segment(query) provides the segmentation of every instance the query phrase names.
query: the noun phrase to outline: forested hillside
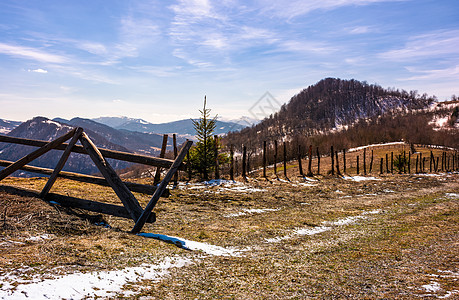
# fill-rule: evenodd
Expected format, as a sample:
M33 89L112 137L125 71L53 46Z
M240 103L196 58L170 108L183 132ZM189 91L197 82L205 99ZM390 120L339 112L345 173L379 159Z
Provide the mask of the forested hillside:
M261 147L263 140L294 141L311 143L326 148L331 143L344 148L371 143L385 142L403 139L415 143L430 143L453 146L457 147L457 130L454 126L457 119L454 119L455 104L441 106L437 105L435 109L429 109L436 101L436 97L431 97L426 94L419 95L416 91L406 91L393 88L385 89L378 85L354 80L346 80L327 78L303 90L295 96L276 113L268 117L258 124L238 132L229 133L225 142L229 144L240 145L246 145L250 148ZM454 131L437 128L431 121L440 113L452 119L447 122Z

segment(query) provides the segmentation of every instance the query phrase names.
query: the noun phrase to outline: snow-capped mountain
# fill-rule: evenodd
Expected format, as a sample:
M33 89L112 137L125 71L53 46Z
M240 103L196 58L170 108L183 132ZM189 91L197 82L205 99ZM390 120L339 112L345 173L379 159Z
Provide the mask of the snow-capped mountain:
M116 128L114 129L121 129L146 133L172 134L175 133L179 136L185 138L193 138L195 134L195 130L191 119L187 119L165 123L153 124L141 119L135 119L124 117L103 117L91 120ZM228 133L230 131L238 131L249 125L247 124L221 121L217 120L216 128L214 134L220 135Z
M0 134L6 134L21 124L22 122L17 121L13 121L2 119L0 119Z

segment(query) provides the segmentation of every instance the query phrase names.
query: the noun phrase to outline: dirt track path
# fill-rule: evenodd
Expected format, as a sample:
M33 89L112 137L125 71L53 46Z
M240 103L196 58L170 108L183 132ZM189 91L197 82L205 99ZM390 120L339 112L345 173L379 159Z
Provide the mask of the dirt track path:
M147 232L180 238L184 243L194 241L196 250L203 245L214 245L231 251L226 252L186 251L172 244L124 233L132 224L116 219L105 220L115 228L110 230L95 226L78 216L71 216L34 200L0 193L2 205L12 207L4 226L1 247L1 275L10 274L15 269L28 267L27 275L54 269L63 265L62 273L85 272L126 268L146 262L152 265L168 257L186 258L188 263L168 269L169 274L157 280L139 281L143 276L134 277L135 284L130 287L138 295L161 299L217 298L256 299L292 298L419 298L456 297L459 293L458 237L459 227L459 174L440 176L390 176L357 182L350 180L321 178L317 181L298 180L292 183L253 181L243 185L226 183L210 187L192 185L174 192L172 197L159 203L157 208L158 222L145 228ZM49 233L50 238L34 241L29 238ZM25 210L34 202L33 210L43 212L32 215Z

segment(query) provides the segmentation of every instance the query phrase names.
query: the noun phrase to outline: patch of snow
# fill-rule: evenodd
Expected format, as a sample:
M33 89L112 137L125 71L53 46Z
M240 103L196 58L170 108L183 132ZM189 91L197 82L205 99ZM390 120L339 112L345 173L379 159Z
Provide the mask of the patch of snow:
M121 270L85 273L75 273L67 275L52 276L55 278L49 279L50 274L45 274L48 278L43 280L36 278L29 280L24 280L22 275L13 275L9 274L0 276L0 299L23 299L29 297L35 299L77 299L96 298L100 297L107 298L114 298L118 295L128 296L132 296L133 293L122 289L127 284L131 284L144 280L150 280L157 281L169 273L168 269L182 267L191 264L191 260L183 257L177 257L175 258L167 258L162 262L156 265L143 265L139 267L126 268Z
M406 143L404 142L388 142L390 143L375 144L363 146L352 148L347 150L347 152L353 152L365 149L366 148L372 147L387 146L398 145L402 145Z
M53 236L48 234L41 234L43 235L35 236L31 237L26 240L28 241L39 241L51 239L53 238Z
M449 198L459 198L459 194L457 193L446 193L445 196Z
M225 215L225 217L237 217L249 214L259 214L267 212L272 212L281 210L279 209L243 209L243 211L242 212L238 212L231 214Z
M139 233L138 235L143 237L152 238L160 240L177 245L179 247L188 250L198 250L202 251L207 254L217 256L239 256L243 250L234 248L226 248L205 243L193 241L171 236L161 234L145 233Z
M202 189L210 187L218 187L218 189L214 191L218 193L223 191L244 192L264 192L267 190L259 188L255 188L247 184L241 182L229 180L217 179L219 180L213 180L197 183L190 184L183 186L179 186L180 189Z
M421 286L428 292L436 292L440 290L441 288L440 284L437 282L433 281L429 284L423 285Z
M280 237L276 237L264 240L269 243L275 243L280 242L284 240L293 238L294 236L301 235L313 235L317 234L331 230L335 227L349 225L357 222L358 220L366 218L366 215L373 214L378 214L382 212L378 208L377 210L365 211L361 214L356 216L352 216L330 222L331 221L326 221L322 222L322 225L311 228L303 228L295 229L292 234L287 235Z
M459 290L453 290L451 291L447 291L445 295L441 296L437 296L437 298L442 299L448 298L453 295L459 293Z
M51 120L47 120L46 122L45 120L45 123L57 126L59 128L63 127L61 126L63 125L59 123Z
M298 183L299 186L312 187L317 186L315 184L305 183Z
M377 178L372 176L365 177L363 176L343 176L343 179L356 181L357 182L371 180L381 180Z

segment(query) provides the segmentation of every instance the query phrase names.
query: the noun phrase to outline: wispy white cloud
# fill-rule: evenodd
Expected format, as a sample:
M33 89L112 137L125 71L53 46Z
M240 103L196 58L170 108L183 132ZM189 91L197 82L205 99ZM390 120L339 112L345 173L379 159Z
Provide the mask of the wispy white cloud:
M404 78L399 79L402 80L436 80L448 78L459 78L459 65L456 65L449 68L438 69L434 69L428 70L417 67L409 67L405 68L411 73L418 74L420 75L415 75L410 77Z
M134 57L138 56L138 52L141 48L156 43L161 33L159 26L152 20L144 17L135 17L130 15L121 19L120 24L120 42L116 45L116 49L119 51L115 56L124 57Z
M347 32L351 34L364 34L368 33L372 31L370 27L366 26L357 26L359 27L349 28L348 27Z
M374 3L385 2L391 2L410 1L408 0L311 0L305 1L301 0L297 0L285 2L285 1L262 0L261 2L264 9L262 10L266 13L280 17L290 19L299 16L307 14L315 10L331 10L346 6L358 6L369 5Z
M105 55L109 52L108 51L107 47L101 43L97 42L85 41L80 41L74 40L74 44L79 48L90 53L98 55Z
M174 76L178 74L182 68L181 66L162 67L154 66L136 66L134 67L130 67L130 69L140 72L153 75L157 77L169 77Z
M452 55L459 59L459 30L451 30L447 31L439 31L415 36L409 39L403 48L396 49L384 52L379 55L381 58L390 60L401 61L410 61L414 59L425 58L440 58L446 55L450 56Z
M69 59L61 55L50 53L36 48L0 43L0 53L15 57L28 59L42 62L51 63L65 63L69 61Z
M49 72L48 71L44 69L39 68L37 69L29 69L28 72L41 73L45 74Z

